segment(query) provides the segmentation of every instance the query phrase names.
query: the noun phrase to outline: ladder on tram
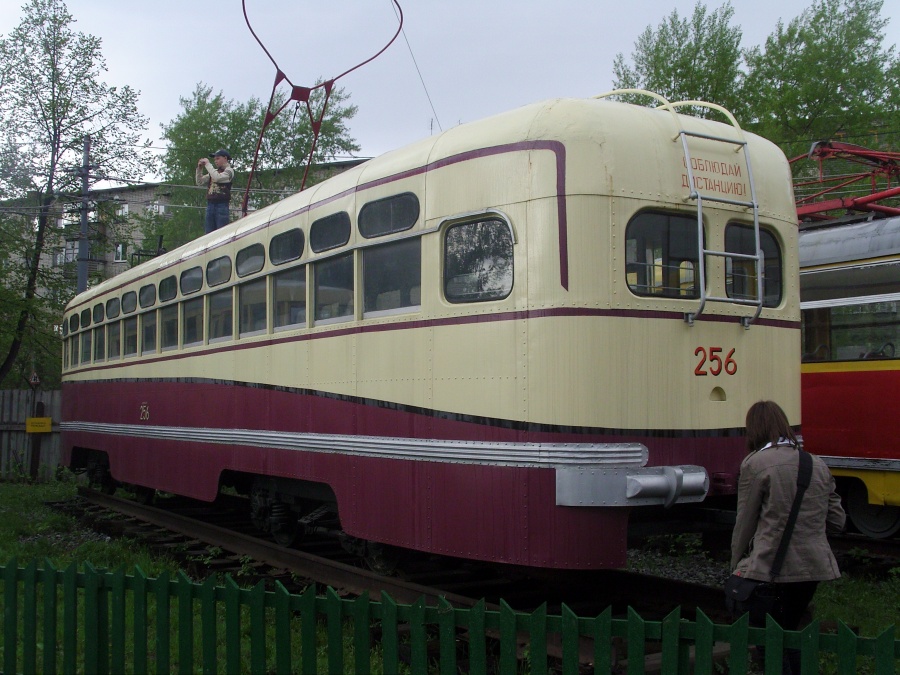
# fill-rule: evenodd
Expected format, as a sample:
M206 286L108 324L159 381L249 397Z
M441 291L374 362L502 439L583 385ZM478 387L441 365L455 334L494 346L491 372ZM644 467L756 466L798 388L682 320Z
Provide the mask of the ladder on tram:
M661 102L659 109L670 110L679 132L672 142L681 140L688 174L690 192L687 199L697 201L698 264L700 303L696 311L684 313L684 320L691 326L704 310L707 302L719 302L755 307L754 315L740 317L740 324L747 329L760 315L763 303L763 259L760 242L759 209L747 143L740 125L728 110L716 104L700 101L671 102L656 93L638 89L619 89L593 97L598 99L618 95L635 94L648 96ZM742 155L747 172L750 191L750 201L743 201L702 193L696 187L688 139L692 137L734 145L734 152ZM715 250L706 248L703 233L703 201L730 204L752 210L755 253L751 254ZM753 261L756 284L756 298L724 297L708 295L706 287L706 256L714 256L737 261ZM736 139L687 131L682 126L675 109L684 106L704 107L718 111L726 117L737 132Z

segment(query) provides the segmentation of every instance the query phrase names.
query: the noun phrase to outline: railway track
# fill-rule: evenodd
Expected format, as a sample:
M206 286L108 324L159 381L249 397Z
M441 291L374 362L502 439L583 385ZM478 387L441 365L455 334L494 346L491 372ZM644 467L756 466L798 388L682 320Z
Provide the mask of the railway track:
M400 603L414 603L421 598L434 605L441 596L456 607L471 607L484 598L488 608L498 609L501 598L517 611L529 612L546 603L548 613L559 613L563 603L580 616L596 615L611 605L615 614L624 615L630 606L647 620L661 619L679 605L685 618L693 618L699 608L716 623L728 622L721 589L659 576L611 570L593 572L526 569L432 556L411 555L394 574L379 574L364 567L360 559L345 552L337 539L319 536L301 541L300 548L286 548L256 535L250 522L242 499L211 505L177 497L159 500L158 507L85 489L80 489L78 498L51 505L77 518L83 525L113 537L127 536L176 559L194 578L204 578L212 574L230 574L240 582L279 581L291 592L300 592L312 583L334 588L339 594L356 595L366 592L376 597L383 591ZM548 654L559 656L559 645L548 644Z

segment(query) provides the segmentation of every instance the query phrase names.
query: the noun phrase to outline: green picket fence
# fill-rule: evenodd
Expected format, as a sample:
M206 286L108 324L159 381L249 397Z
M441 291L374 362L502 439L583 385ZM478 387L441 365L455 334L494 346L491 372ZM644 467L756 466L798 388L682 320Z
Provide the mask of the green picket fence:
M22 569L14 559L0 569L3 610L2 661L3 673L404 673L424 674L555 673L578 675L593 668L593 673L717 673L726 665L730 674L748 673L750 645L766 644L766 672L780 672L781 650L786 647L801 649L805 673L819 674L820 656L830 662L837 673L895 673L900 647L892 626L876 638L861 638L843 624L836 634L820 634L816 623L799 632L783 631L772 621L765 629L749 627L746 616L731 625L717 625L700 613L696 621L683 620L677 610L661 621L646 621L630 610L626 618L613 618L610 608L595 617L579 617L564 606L561 615L549 615L544 606L531 614L516 612L503 602L499 611L486 610L484 604L460 610L447 603L399 605L384 593L377 602L365 596L343 599L330 589L320 597L313 588L294 596L277 583L275 591L267 591L262 583L250 589L240 588L234 581L194 583L185 574L148 578L138 569L132 574L96 570L87 563L81 572L74 564L62 571L33 562Z

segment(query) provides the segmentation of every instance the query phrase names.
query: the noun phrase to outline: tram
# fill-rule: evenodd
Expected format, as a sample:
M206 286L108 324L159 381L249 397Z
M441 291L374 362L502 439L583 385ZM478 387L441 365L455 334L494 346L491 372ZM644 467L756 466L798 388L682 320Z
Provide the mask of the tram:
M775 145L742 129L726 109L706 104L723 122L678 114L680 105L649 93L656 107L635 106L603 97L544 101L455 128L378 157L91 288L68 303L64 318L62 443L65 463L108 490L123 484L143 493L159 490L210 501L225 487L247 496L254 522L287 545L328 517L365 554L404 549L533 567L587 569L624 566L629 512L734 494L744 447L745 411L758 399L776 397L794 425L800 422L800 319L796 220L788 161Z
M876 538L890 537L900 531L900 431L897 404L900 399L900 356L896 355L900 337L900 216L878 217L871 214L802 225L799 238L803 352L802 357L802 416L805 447L822 456L833 472L852 524L864 535Z

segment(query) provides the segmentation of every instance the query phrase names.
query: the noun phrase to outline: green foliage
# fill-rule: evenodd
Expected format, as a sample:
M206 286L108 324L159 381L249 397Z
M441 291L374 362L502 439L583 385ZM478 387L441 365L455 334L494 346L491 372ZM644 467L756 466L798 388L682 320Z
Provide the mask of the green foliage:
M0 274L0 381L4 386L21 387L21 376L36 367L43 381L52 386L59 380L58 338L55 326L63 306L74 290L64 268L53 268L52 254L63 249L68 232L59 223L69 205L59 203L58 195L80 189L82 179L74 168L82 165L85 136L91 139L90 162L94 173L139 180L146 164L138 139L147 122L137 111L137 93L129 87L110 87L100 80L106 68L98 38L71 30L74 20L62 0L31 0L22 9L21 23L0 41L0 199L7 201L0 213L0 227L4 236Z
M779 22L763 48L755 47L746 52L747 74L742 89L742 96L746 103L745 118L750 121L748 128L781 144L789 157L807 152L812 141L853 139L896 121L896 111L900 102L900 63L894 53L894 47L883 49L884 29L889 21L881 17L882 0L818 0L799 16L785 25Z
M893 46L884 47L886 19L881 16L884 0L815 0L809 8L786 25L779 21L764 45L740 51L741 29L730 25L734 13L729 2L710 13L702 2L698 2L690 19L682 19L675 10L655 29L649 25L636 41L630 66L621 53L614 59L615 88L645 88L673 100L706 100L729 108L744 127L778 143L790 158L807 152L812 141L841 140L881 149L897 148L899 135L897 111L900 106L900 62ZM622 96L631 102L655 107L656 101L640 97ZM681 108L690 115L710 116L704 109Z
M169 250L202 234L206 201L204 190L195 186L195 172L198 160L221 148L229 149L236 174L233 187L231 208L235 216L239 213L260 132L267 110L267 103L255 98L243 103L225 98L222 92L214 94L211 87L199 83L190 97L180 99L182 110L176 118L162 127L162 135L169 145L156 167L164 179L172 214L168 218L148 217L138 223L144 236L154 242L162 234L165 247ZM292 102L267 127L260 147L249 207L256 208L272 203L299 190L313 138L310 116L305 105ZM359 151L359 147L349 135L347 121L356 114L357 107L346 103L348 96L342 88L332 90L313 157L314 164ZM323 89L316 89L311 96L311 113L317 118L324 102ZM278 110L287 99L286 93L280 92L272 107Z
M628 66L622 53L616 55L613 67L615 76L614 88L638 88L655 92L672 101L693 100L709 101L730 108L735 106L738 96L739 69L741 60L740 43L742 35L741 29L730 25L734 12L729 2L710 13L702 3L698 1L690 18L681 18L676 9L654 29L649 25L638 38L632 56L633 66ZM656 102L624 95L623 99L636 103L656 105ZM704 108L683 111L705 117L710 116L709 110Z

